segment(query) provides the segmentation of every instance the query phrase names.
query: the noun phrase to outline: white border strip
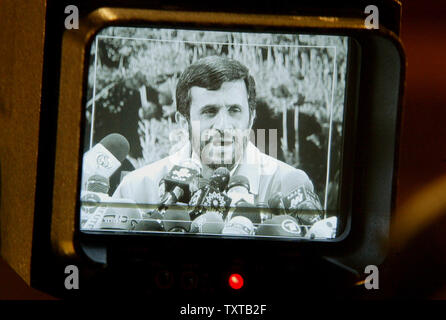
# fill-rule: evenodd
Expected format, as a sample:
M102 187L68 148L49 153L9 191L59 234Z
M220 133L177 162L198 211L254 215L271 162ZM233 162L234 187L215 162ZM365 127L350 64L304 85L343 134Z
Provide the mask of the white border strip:
M117 36L97 35L96 38L102 38L130 40L152 41L157 42L171 42L180 43L203 44L210 44L231 45L248 46L279 47L302 48L329 48L336 49L336 46L326 46L304 45L291 45L269 44L254 44L252 43L248 44L244 43L228 42L224 43L220 42L194 41L173 40L165 39L155 39L139 38L125 37ZM186 30L192 32L195 30ZM230 33L236 33L234 32L227 32ZM207 31L210 32L215 32L213 31ZM267 33L261 33L264 34L269 34Z
M337 73L337 50L335 46L334 62L333 67L332 93L330 111L330 120L329 135L327 155L327 167L326 186L324 204L324 218L326 218L327 207L328 195L329 180L330 168L331 150L332 138L333 116L334 102L334 96L335 88Z
M91 120L90 139L90 150L93 146L94 126L95 112L95 105L96 85L96 74L97 66L98 46L98 38L97 36L95 43L95 62L94 75L93 92L93 96L92 111Z

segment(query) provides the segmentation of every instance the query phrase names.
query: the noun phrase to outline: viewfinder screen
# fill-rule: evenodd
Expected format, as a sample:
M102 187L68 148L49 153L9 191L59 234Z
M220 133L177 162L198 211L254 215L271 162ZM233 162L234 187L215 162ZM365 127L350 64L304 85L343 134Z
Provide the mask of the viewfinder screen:
M141 235L163 233L199 236L333 240L337 237L340 217L346 214L339 209L345 101L349 37L318 35L214 31L137 27L108 27L99 32L91 44L87 88L84 110L84 134L79 216L81 231L99 233L123 232Z

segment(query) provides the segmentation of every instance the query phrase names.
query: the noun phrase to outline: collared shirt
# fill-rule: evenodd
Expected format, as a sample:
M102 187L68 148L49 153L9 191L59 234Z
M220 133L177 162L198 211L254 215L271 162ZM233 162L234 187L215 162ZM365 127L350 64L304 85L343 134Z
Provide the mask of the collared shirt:
M284 196L296 188L303 186L313 191L313 185L305 172L299 169L294 168L287 164L271 157L263 153L250 142L248 142L242 161L231 171L231 175L241 175L247 177L250 185L250 191L254 196L255 204L267 204L268 200L277 192L281 192ZM159 185L160 181L167 175L174 165L178 165L181 161L190 158L190 145L187 145L174 154L158 161L140 168L126 175L116 190L113 196L115 198L125 198L134 200L136 203L147 204L157 204L160 202Z

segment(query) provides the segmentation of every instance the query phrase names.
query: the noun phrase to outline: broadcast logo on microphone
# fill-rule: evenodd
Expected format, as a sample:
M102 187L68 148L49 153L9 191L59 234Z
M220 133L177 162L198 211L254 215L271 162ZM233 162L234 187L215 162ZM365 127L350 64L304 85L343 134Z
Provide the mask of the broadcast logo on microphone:
M281 225L284 230L293 234L299 235L301 234L301 230L299 226L295 221L290 219L283 220Z
M214 171L208 184L204 185L193 194L189 202L189 214L193 220L207 211L215 211L222 215L223 219L225 218L228 212L231 200L224 192L229 182L229 171L225 168L219 168Z
M114 160L106 154L102 153L99 153L96 158L96 162L98 166L98 167L102 167L106 169L110 169L113 167L111 163Z
M201 168L196 164L189 160L186 160L178 165L174 165L164 179L162 179L161 185L164 190L164 195L162 196L161 203L166 204L170 204L182 201L186 203L190 201L191 193L191 187L193 190L193 186L197 184L197 180L200 173Z
M129 152L130 148L129 143L126 138L119 134L114 133L106 136L98 143L84 154L83 159L83 166L82 189L85 188L85 185L90 176L95 175L99 175L108 179L116 172L121 165L122 161L124 161Z

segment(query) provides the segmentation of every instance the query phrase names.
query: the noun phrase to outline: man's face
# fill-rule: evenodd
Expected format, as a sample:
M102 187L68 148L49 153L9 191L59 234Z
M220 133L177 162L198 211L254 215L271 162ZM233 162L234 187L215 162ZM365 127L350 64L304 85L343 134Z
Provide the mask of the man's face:
M252 126L254 115L250 117L248 98L245 82L242 80L234 80L236 81L224 82L219 90L209 90L199 87L192 87L190 90L191 97L190 116L190 129L192 146L196 154L200 156L202 163L212 168L224 166L230 170L242 156L247 140L247 136Z

